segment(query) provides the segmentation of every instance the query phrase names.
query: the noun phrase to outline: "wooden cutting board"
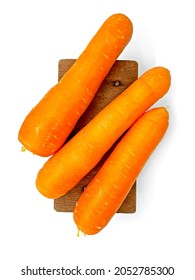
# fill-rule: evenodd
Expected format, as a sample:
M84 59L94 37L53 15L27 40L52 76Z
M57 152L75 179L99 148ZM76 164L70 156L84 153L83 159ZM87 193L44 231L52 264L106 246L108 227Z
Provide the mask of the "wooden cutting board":
M102 109L108 104L138 78L138 65L136 61L122 60L117 60L101 85L93 100L85 112L81 117L78 122L70 136L69 139L72 137L83 127ZM105 155L102 159L93 170L86 175L76 186L65 195L57 199L54 199L54 210L61 212L73 212L74 207L78 199L88 184L97 172L114 147L114 145ZM136 182L118 211L118 213L134 213L136 210ZM76 61L73 59L63 59L59 61L58 68L58 79L59 81L64 74L72 65Z

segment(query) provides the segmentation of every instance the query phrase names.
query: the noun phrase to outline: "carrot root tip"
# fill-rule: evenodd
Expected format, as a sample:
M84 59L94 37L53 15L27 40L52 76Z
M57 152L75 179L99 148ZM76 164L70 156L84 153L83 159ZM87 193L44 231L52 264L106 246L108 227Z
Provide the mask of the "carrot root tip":
M79 229L78 229L77 233L77 237L80 237L81 232L86 238L87 234L86 234Z
M80 237L80 230L78 229L77 233L77 237Z
M21 152L25 152L26 150L27 149L23 146L22 145Z

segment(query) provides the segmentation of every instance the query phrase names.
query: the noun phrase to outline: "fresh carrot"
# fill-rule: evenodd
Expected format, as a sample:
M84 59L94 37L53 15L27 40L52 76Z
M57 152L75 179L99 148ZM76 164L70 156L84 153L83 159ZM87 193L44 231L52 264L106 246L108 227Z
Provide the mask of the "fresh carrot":
M122 14L114 14L106 20L97 32L81 55L70 69L55 86L52 87L48 92L26 117L19 131L18 138L25 148L29 150L33 153L42 156L49 156L57 151L64 143L80 117L88 107L103 80L106 76L117 58L131 39L133 30L132 24L129 18Z
M162 139L168 127L168 113L166 109L162 107L154 108L147 112L136 121L121 140L100 169L99 171L89 184L79 199L75 207L73 214L74 220L79 230L86 234L90 235L98 233L106 226L122 204L148 159Z
M160 67L155 67L147 71L101 111L83 128L68 142L55 154L46 161L44 165L38 173L36 181L36 185L39 191L45 196L51 198L57 198L65 194L72 188L99 162L102 157L116 141L144 112L167 92L170 86L171 80L170 73L166 68Z

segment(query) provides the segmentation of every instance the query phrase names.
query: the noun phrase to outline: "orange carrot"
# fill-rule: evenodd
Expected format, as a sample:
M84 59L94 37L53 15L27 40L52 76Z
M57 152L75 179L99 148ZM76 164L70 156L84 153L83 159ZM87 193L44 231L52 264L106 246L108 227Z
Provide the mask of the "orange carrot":
M131 39L133 28L131 21L124 14L114 14L107 19L100 28L81 55L70 69L55 86L51 88L48 92L26 117L19 131L18 138L25 148L38 155L43 156L49 156L57 151L64 143L80 117L84 112L90 103L103 80L106 76L117 58Z
M99 162L102 157L123 133L152 105L168 91L171 80L169 71L165 68L161 67L156 67L147 71L138 79L101 111L82 129L54 155L47 160L43 167L38 173L36 181L36 185L39 191L45 196L51 198L57 198L63 195L72 188Z
M149 110L135 122L113 151L80 197L75 207L73 215L74 219L79 231L89 235L95 234L101 231L106 226L117 211L125 199L146 162L163 137L168 127L168 113L166 109L162 107Z

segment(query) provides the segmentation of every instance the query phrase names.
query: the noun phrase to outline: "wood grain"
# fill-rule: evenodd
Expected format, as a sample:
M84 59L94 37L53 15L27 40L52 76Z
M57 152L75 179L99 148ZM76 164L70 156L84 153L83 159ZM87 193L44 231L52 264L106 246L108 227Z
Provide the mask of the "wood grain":
M138 75L138 65L136 61L122 60L117 60L110 71L107 76L102 83L100 87L93 100L85 112L81 117L77 123L68 140L72 137L82 128L102 109L108 104L123 91L132 83L137 79ZM113 146L104 156L94 169L89 172L76 186L65 195L57 199L54 199L54 210L61 212L73 212L75 204L85 188L98 171L101 166L119 140ZM134 213L136 210L136 182L118 211L118 213ZM59 61L58 68L58 81L65 73L72 66L76 59L63 59Z

